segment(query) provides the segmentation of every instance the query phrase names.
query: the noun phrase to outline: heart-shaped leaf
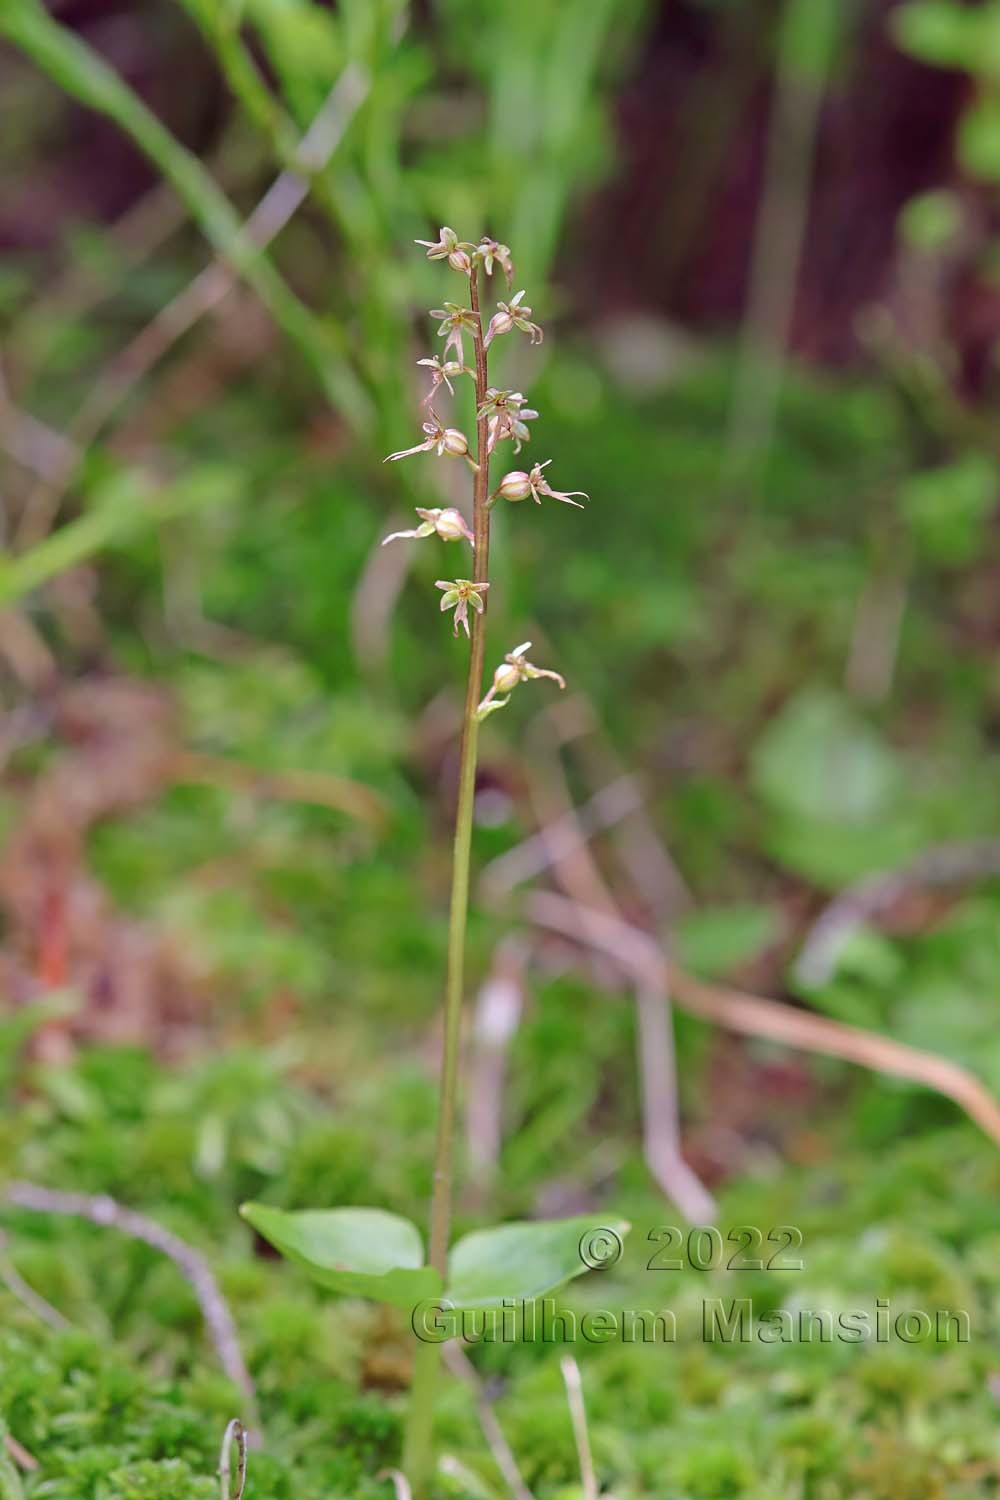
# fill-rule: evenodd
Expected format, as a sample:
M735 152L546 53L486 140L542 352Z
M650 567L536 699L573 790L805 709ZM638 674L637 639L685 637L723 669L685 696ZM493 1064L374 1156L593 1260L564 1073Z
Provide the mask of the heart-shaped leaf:
M423 1248L419 1231L409 1220L379 1209L358 1207L290 1212L250 1202L239 1210L248 1223L282 1254L305 1269L321 1284L344 1295L357 1296L388 1303L410 1311L415 1303L439 1293L441 1286L439 1274L424 1264Z
M613 1265L620 1257L622 1242L630 1227L626 1221L614 1219L600 1221L591 1216L544 1222L515 1222L469 1234L456 1243L449 1259L449 1283L445 1298L457 1309L500 1306L505 1298L528 1300L542 1295L589 1270Z

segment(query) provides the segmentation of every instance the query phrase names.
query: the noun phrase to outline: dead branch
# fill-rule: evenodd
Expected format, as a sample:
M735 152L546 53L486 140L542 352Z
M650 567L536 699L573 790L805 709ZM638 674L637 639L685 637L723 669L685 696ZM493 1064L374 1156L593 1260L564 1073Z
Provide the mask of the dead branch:
M25 1281L6 1254L7 1236L0 1231L0 1280L12 1295L31 1313L55 1331L63 1331L73 1326L63 1315Z
M841 894L824 909L807 934L795 968L795 978L806 987L822 986L832 977L839 955L854 932L888 910L914 887L943 887L1000 874L1000 839L985 839L941 845L927 851L899 871L889 871L866 878Z
M309 803L337 810L379 827L384 826L387 819L385 803L371 788L347 778L324 772L300 770L273 770L259 768L226 758L181 751L171 762L172 778L179 782L202 782L244 791L259 796Z
M25 1472L33 1472L39 1469L39 1461L20 1443L10 1433L3 1433L4 1446L8 1454L15 1464Z
M1000 1106L983 1084L961 1065L885 1037L796 1009L785 1003L702 982L667 959L653 938L622 920L586 908L555 893L538 892L525 899L525 912L534 923L605 953L647 975L652 983L668 982L676 1002L691 1013L743 1035L764 1038L786 1046L840 1058L881 1073L910 1080L951 1099L1000 1147Z
M623 775L601 789L581 807L558 815L534 834L486 865L480 877L484 895L495 898L506 894L516 886L545 872L574 853L595 834L611 827L642 807L644 799L640 788L632 775Z
M29 495L17 534L18 551L37 543L51 527L78 466L79 456L95 439L130 391L199 320L221 303L236 284L239 276L228 264L216 259L166 305L103 371L71 425L67 440L70 445L57 468ZM282 171L242 227L246 241L263 251L282 230L308 195L311 176L324 167L368 92L369 82L357 65L350 63L337 81L300 144L296 171Z
M218 1474L220 1485L220 1500L242 1500L246 1483L248 1434L242 1422L238 1419L233 1419L228 1424L224 1433L220 1455ZM233 1485L233 1475L231 1455L234 1443L236 1447L235 1489Z
M495 951L492 966L477 995L470 1048L466 1114L467 1153L477 1189L486 1188L494 1180L501 1147L503 1094L508 1054L523 1011L525 967L528 958L527 945L522 937L515 935L503 939Z
M94 1196L51 1189L26 1182L13 1181L7 1184L0 1194L0 1201L38 1213L81 1218L147 1244L169 1258L191 1287L198 1302L207 1331L223 1370L244 1395L255 1426L257 1421L257 1408L254 1384L243 1359L235 1323L229 1306L208 1263L202 1255L174 1234L155 1221L126 1208L107 1195Z
M478 1373L459 1343L450 1340L443 1347L443 1358L452 1373L469 1387L473 1395L482 1432L496 1464L514 1500L533 1500L525 1485L512 1450L502 1430Z
M599 1500L599 1490L592 1456L580 1370L576 1361L570 1354L561 1359L561 1369L566 1389L574 1438L581 1475L581 1484L584 1500Z

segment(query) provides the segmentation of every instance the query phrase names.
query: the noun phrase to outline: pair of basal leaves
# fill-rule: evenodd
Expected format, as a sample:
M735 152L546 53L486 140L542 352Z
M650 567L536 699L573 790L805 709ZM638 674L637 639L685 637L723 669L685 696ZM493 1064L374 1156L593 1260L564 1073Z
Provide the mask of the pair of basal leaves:
M289 1212L251 1202L240 1209L245 1220L285 1257L304 1268L322 1285L340 1294L371 1299L411 1311L418 1302L439 1298L457 1311L502 1306L505 1299L531 1300L552 1291L593 1267L585 1251L591 1236L602 1233L617 1241L629 1231L628 1222L584 1217L538 1222L514 1222L471 1233L457 1241L449 1256L447 1286L435 1269L425 1264L421 1236L415 1225L403 1217L371 1207Z

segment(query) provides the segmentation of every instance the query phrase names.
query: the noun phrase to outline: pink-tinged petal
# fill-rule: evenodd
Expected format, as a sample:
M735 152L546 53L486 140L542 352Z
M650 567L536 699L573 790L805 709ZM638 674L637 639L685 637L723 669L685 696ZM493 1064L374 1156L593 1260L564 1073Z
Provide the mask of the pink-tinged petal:
M432 442L428 441L408 449L389 454L382 462L391 462L398 461L406 457L429 451L433 446Z

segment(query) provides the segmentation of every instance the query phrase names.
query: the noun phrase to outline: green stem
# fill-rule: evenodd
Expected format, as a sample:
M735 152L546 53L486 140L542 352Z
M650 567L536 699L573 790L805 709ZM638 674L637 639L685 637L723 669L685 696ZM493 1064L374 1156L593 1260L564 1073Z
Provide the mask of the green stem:
M455 1122L457 1103L467 915L479 724L476 713L481 698L485 645L485 610L474 620L464 709L454 841L442 1060L429 1239L429 1262L446 1286L451 1216ZM434 1393L440 1360L440 1346L419 1344L416 1354L404 1449L404 1469L411 1484L414 1500L424 1500L431 1466ZM474 479L474 582L489 583L488 417L477 418L477 469ZM481 324L474 338L477 414L485 402L488 383ZM475 267L470 278L471 309L479 316L479 271Z

